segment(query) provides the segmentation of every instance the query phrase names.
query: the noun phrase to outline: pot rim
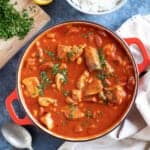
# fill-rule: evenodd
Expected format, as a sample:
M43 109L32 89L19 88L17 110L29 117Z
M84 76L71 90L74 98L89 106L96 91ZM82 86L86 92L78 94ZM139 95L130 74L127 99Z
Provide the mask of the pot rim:
M132 54L129 49L129 48L123 39L122 39L115 33L106 27L100 24L94 22L81 20L76 20L74 21L68 21L60 23L57 24L45 30L34 38L30 44L28 46L21 57L19 63L18 62L17 81L17 93L21 103L27 115L35 125L43 131L57 138L59 138L65 140L74 142L78 141L82 142L83 141L87 141L96 139L104 136L109 133L113 130L117 128L123 121L127 116L133 105L135 101L136 95L137 97L138 83L139 79L138 74L137 64L136 64ZM134 73L136 81L136 82L132 99L129 105L126 109L126 110L115 123L113 123L111 127L110 127L106 130L98 134L96 134L84 137L70 137L57 134L56 133L49 130L36 120L34 116L32 115L25 102L25 100L23 96L20 84L21 80L21 70L23 63L24 59L28 53L29 50L35 42L48 32L53 29L62 26L66 25L69 24L77 24L88 25L95 28L100 29L105 31L115 39L121 46L124 50L128 56L128 57L132 63L132 65L134 69Z

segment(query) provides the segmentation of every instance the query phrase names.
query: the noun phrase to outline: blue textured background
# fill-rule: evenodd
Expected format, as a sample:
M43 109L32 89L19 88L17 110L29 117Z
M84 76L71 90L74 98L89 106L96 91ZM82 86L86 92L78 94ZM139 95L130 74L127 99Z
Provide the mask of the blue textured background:
M110 14L100 16L96 16L86 15L76 11L63 0L54 0L54 2L50 5L42 8L53 18L50 22L45 28L41 30L41 32L45 29L56 24L64 21L73 20L87 20L102 24L103 25L115 31L124 21L134 15L139 14L150 14L150 0L128 0L126 4L120 9ZM5 107L5 99L8 94L15 88L16 80L16 76L17 66L19 59L28 45L29 43L25 45L25 47L21 49L19 53L12 59L8 62L8 63L4 68L0 70L0 129L4 122L10 121L10 118ZM33 139L33 146L35 150L55 150L60 146L63 141L55 138L42 132L38 129L34 127L30 126L29 127L25 127L32 133ZM12 148L3 138L1 134L0 135L0 150L11 150ZM23 115L22 108L17 105L19 104L15 104L15 106L19 114Z

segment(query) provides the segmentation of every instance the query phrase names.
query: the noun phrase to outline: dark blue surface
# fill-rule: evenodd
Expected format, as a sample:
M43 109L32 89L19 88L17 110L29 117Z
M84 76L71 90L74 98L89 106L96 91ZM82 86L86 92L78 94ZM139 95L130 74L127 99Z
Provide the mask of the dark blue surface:
M49 27L59 23L62 22L70 20L86 20L91 21L102 24L103 25L115 31L124 21L134 15L139 14L150 14L150 0L128 0L128 2L120 9L110 14L100 16L96 16L86 15L76 11L63 0L54 0L54 2L50 5L42 8L52 17L52 18L51 22L43 29L41 31ZM28 46L29 42L25 47L21 49L19 53L12 59L8 62L8 63L4 68L0 70L0 128L4 122L10 121L10 118L5 107L5 99L8 94L15 88L16 82L16 77L17 65L19 61L19 59L22 55L25 49ZM33 139L33 146L35 150L55 150L60 146L63 141L55 138L42 132L38 129L34 127L30 126L29 127L25 127L32 133ZM3 138L1 134L0 135L0 150L11 150L12 148ZM21 106L20 108L17 104L15 106L19 114L21 115L23 114L22 110Z

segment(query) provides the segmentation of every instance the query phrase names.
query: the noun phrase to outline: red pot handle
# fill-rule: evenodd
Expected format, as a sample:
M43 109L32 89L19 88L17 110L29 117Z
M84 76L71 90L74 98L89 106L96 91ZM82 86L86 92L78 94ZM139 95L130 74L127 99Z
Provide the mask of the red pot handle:
M138 69L139 73L141 73L147 68L150 63L150 56L144 45L141 40L140 40L137 38L126 38L124 39L128 45L135 44L138 46L143 57L143 62L139 64L138 65Z
M26 116L23 118L22 119L17 116L19 115L17 115L13 106L13 102L17 100L18 100L17 92L16 88L15 91L14 89L8 97L7 97L5 102L6 108L11 118L16 124L21 125L31 125L32 123L30 119Z

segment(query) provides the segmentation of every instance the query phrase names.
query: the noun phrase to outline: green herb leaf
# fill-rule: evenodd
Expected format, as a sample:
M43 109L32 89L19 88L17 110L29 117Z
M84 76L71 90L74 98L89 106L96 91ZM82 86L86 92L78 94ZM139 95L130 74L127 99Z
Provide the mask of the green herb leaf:
M52 82L48 77L46 72L44 71L43 70L40 74L40 75L42 82L48 83Z
M40 96L43 96L44 92L44 88L45 88L44 84L40 83L40 85L36 88L38 88L38 92Z
M105 96L103 92L102 91L99 95L99 98L102 99L102 100L104 104L108 104L108 100L106 96Z
M67 78L67 69L60 69L59 67L60 65L59 64L55 64L52 69L52 74L55 75L58 73L62 74L64 77L64 78L63 82L66 83L67 83L68 79Z
M105 79L107 78L107 76L104 72L100 72L97 74L97 78L102 81L103 86L105 87L109 86L108 85Z
M106 75L104 74L99 74L101 73L97 74L97 78L103 81L104 80L106 79Z
M50 57L51 57L52 60L55 60L55 53L50 51L47 51L47 55Z
M8 39L12 37L17 36L21 39L25 37L30 30L32 26L33 22L33 18L30 18L26 10L24 10L20 13L14 8L14 4L10 4L10 0L0 0L0 38L8 40L6 39Z
M103 99L103 103L107 105L109 101L107 100L109 99Z
M106 66L105 58L104 55L101 54L99 57L102 67Z
M105 67L106 66L106 62L105 57L103 53L103 49L99 48L101 49L98 49L99 59L102 67Z
M63 82L66 83L67 83L68 80L67 75L67 69L63 69L58 72L61 73L64 77L64 78Z
M78 107L72 104L69 104L68 106L71 111L73 111Z
M74 54L73 52L67 52L67 57L68 61L70 61Z
M68 117L69 117L70 120L73 119L73 114L74 113L70 112Z
M93 115L91 111L89 110L88 109L85 113L85 115L88 119L93 118Z
M41 71L43 72L40 72L40 85L36 88L38 88L39 95L43 95L44 91L44 90L48 84L52 83L52 82L48 77L46 72L45 71Z
M69 95L70 93L70 91L66 90L67 91L63 91L63 94L65 97Z
M60 65L59 64L55 64L52 69L52 74L55 75L58 73L59 73L59 67Z
M103 99L104 100L108 99L107 98L102 91L99 95L99 97Z
M69 115L69 119L72 119L74 116L73 115L77 108L78 107L72 104L69 104L68 106L70 110Z

